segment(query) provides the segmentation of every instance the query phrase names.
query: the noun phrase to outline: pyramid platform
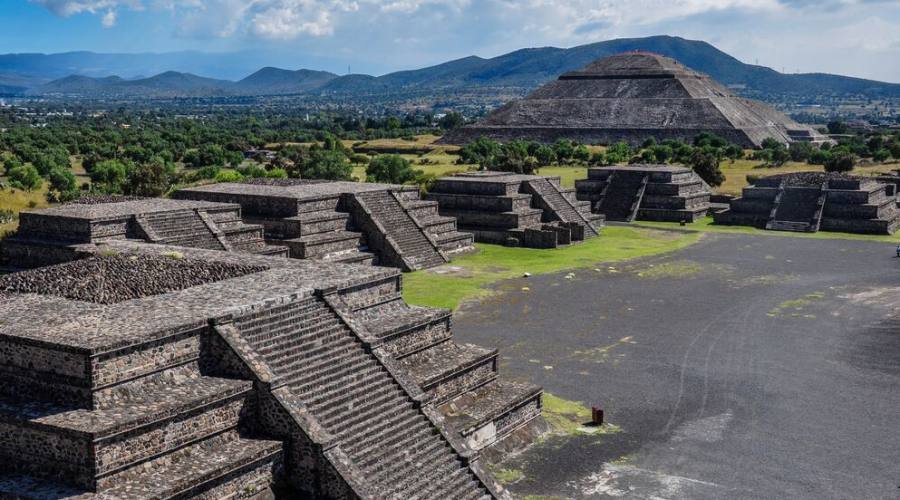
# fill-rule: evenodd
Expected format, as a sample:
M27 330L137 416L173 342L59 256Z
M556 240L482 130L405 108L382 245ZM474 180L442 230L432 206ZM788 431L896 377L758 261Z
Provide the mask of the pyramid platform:
M519 139L551 142L564 138L588 144L609 144L620 141L638 145L651 136L658 140L675 139L689 142L702 131L714 133L744 147L760 147L764 139L771 138L783 143L802 142L824 143L830 140L811 128L796 122L765 104L733 95L726 87L670 58L646 52L631 52L600 59L579 70L563 74L556 80L544 85L525 98L505 105L475 124L449 133L440 141L449 144L465 144L483 136L504 142Z

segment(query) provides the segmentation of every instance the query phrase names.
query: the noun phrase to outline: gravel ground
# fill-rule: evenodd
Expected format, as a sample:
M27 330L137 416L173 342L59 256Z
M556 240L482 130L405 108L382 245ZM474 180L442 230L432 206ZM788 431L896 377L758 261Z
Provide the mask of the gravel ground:
M719 498L900 499L900 322L894 316L900 301L900 264L890 243L734 235L710 235L700 243L679 252L622 265L514 280L502 284L503 293L478 304L467 305L453 319L457 340L501 348L501 370L516 378L529 379L561 398L604 405L608 421L622 427L618 434L554 436L502 464L502 468L520 470L525 477L510 486L514 494L579 498Z

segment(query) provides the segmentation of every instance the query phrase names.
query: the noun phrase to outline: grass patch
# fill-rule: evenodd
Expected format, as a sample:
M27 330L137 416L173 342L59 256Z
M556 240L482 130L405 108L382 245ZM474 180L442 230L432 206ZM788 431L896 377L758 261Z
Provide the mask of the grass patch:
M814 302L822 299L826 296L821 292L814 292L797 299L788 300L781 303L767 314L771 317L780 316L789 311L793 311L793 316L799 316L799 312ZM804 317L815 317L811 315L804 315Z
M675 278L684 278L698 274L704 270L704 266L698 262L687 260L679 260L679 261L660 263L647 268L636 273L638 277L650 279Z
M526 272L535 275L574 269L593 267L600 263L616 262L678 250L697 242L702 235L698 233L679 233L632 227L617 226L604 228L599 237L589 239L582 243L558 249L541 249L511 248L498 245L478 244L480 253L458 257L449 264L436 268L404 275L404 299L412 304L455 309L464 301L482 298L492 293L488 286L503 280L520 277Z
M682 227L679 223L644 221L633 223L639 227L682 230L686 232L701 232L731 234L745 234L778 237L810 238L815 239L838 239L880 242L900 244L900 233L892 235L874 235L821 231L814 233L804 233L781 231L771 231L748 226L715 225L712 216L708 216L703 219Z
M493 475L500 483L505 484L510 484L518 481L524 478L524 474L520 469L504 468L506 469L492 470Z
M567 434L575 434L579 433L579 429L591 420L591 410L583 405L581 402L566 400L546 392L543 395L543 403L542 414L546 420L556 432Z
M567 400L545 392L543 398L542 414L555 433L566 435L606 435L622 432L622 428L612 424L606 423L599 427L589 427L591 419L591 410L581 402Z
M16 189L8 188L0 190L0 209L5 210L9 210L17 214L21 211L34 209L45 208L50 204L46 201L47 185L45 181L41 188L34 191L24 191ZM14 231L18 226L18 220L0 225L0 235L5 234L9 231Z

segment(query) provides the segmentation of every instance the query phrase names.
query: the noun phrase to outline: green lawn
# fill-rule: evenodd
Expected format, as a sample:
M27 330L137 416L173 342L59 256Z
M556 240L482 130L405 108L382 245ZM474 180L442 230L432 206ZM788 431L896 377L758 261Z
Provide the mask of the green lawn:
M404 297L409 303L428 306L455 309L464 301L484 297L492 293L490 285L511 278L522 277L526 272L534 275L583 268L592 268L602 263L610 263L677 250L697 242L703 235L698 232L686 233L634 227L608 227L603 229L600 236L579 244L551 250L512 248L497 245L477 244L480 253L458 257L449 264L436 268L404 275Z
M683 227L679 223L640 221L633 224L638 227L679 230L687 232L739 234L748 234L764 236L827 239L838 239L871 241L900 244L900 233L892 235L875 235L820 231L815 233L804 233L777 231L770 231L748 226L715 225L710 215L701 220Z

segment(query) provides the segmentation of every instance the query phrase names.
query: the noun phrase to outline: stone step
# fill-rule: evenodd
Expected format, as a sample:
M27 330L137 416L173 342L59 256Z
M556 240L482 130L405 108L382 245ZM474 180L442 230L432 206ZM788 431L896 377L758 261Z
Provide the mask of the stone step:
M503 439L510 433L540 415L542 391L540 387L530 384L497 379L471 391L462 394L438 407L448 423L466 439L470 448L480 450Z
M351 441L360 431L370 426L372 419L372 411L378 411L383 408L390 407L390 409L385 411L388 416L392 411L403 412L408 412L407 403L405 396L385 393L377 396L369 401L369 406L372 410L352 413L349 417L343 412L322 413L323 421L331 431L338 435L347 437ZM381 418L379 414L377 418Z
M384 405L385 401L399 400L401 392L389 378L382 378L375 382L364 380L358 380L342 392L333 392L321 395L311 401L311 407L319 412L324 423L330 427L334 424L333 418L339 413L350 411L352 406L355 412L378 411L381 419L385 410Z
M107 498L126 499L192 497L214 489L218 498L247 498L268 488L274 481L274 474L282 460L283 442L242 438L235 432L226 432L120 474L110 479L100 492Z
M329 262L348 264L369 265L373 265L376 257L374 253L364 250L356 249L344 252L330 254L325 256L321 260Z
M386 412L378 415L378 421L373 423L367 419L360 422L356 426L365 425L365 428L355 427L348 428L343 432L352 437L344 441L341 445L344 450L349 454L353 454L358 450L367 446L375 440L379 440L384 430L391 430L398 425L407 430L412 424L416 422L419 416L406 411L400 405L396 405L392 408L388 408Z
M453 253L471 248L474 244L474 235L470 233L453 231L445 233L435 236L435 239L440 249L447 253Z
M241 325L239 328L244 336L257 350L268 352L267 348L285 339L285 337L294 338L297 331L306 332L311 331L321 326L317 321L335 323L339 321L332 315L326 312L311 311L305 314L297 316L273 317L270 324L265 324L247 327ZM301 322L306 325L304 329L300 330Z
M284 380L296 392L303 395L307 400L319 396L323 396L332 392L341 390L340 384L350 383L355 379L360 380L368 376L375 376L383 369L372 360L352 352L345 355L354 363L338 364L320 373L307 373L299 372Z
M343 349L348 349L352 347L354 343L352 340L339 345L326 345L316 350L308 351L292 351L290 354L282 356L279 359L272 361L267 360L270 367L278 374L284 376L290 376L301 370L305 371L318 370L322 367L331 364L346 357L358 355L353 352L339 352Z
M484 384L496 378L496 367L497 351L469 344L459 344L449 340L430 348L420 351L398 360L399 365L416 381L420 388L433 396L435 403L440 403Z
M261 309L243 316L239 317L234 320L235 325L239 325L241 330L247 329L251 329L268 324L275 318L293 317L294 318L300 317L312 311L322 311L323 305L313 298L307 298L296 301Z
M337 328L341 327L339 320L332 315L327 313L312 312L296 318L279 318L270 325L266 325L247 330L241 329L247 339L256 348L259 353L267 356L279 348L285 342L300 345L313 341L332 332L324 330L332 327ZM318 335L308 335L315 331Z
M13 425L28 427L39 426L44 434L54 436L56 446L35 450L40 454L29 458L29 462L47 472L55 471L84 487L90 487L93 481L103 481L119 472L154 459L178 448L206 438L214 434L236 428L246 399L253 389L252 382L201 376L188 367L181 368L130 383L128 392L122 391L113 399L116 405L96 410L68 410L54 407L48 402L39 403L8 400L0 402L0 416L19 422ZM55 455L66 450L85 446L84 440L89 442L89 460L73 468L68 457Z
M416 200L414 201L410 201L404 202L404 205L411 215L419 219L428 217L438 215L439 211L439 204L435 201Z
M349 229L349 213L332 211L317 211L303 213L283 219L283 223L288 226L286 230L289 237L300 237L308 235L337 231L344 231Z
M370 473L374 472L376 484L389 484L407 498L427 484L434 482L440 482L449 472L462 465L450 446L441 439L435 439L441 446L428 446L432 441L412 453L398 456L394 455L390 461L385 460L386 465L379 467ZM407 470L411 468L416 471L416 474L408 474ZM400 464L402 467L392 467L392 464Z
M360 248L362 233L346 231L333 231L329 232L309 235L298 238L283 240L279 242L290 248L291 257L296 258L321 258L329 254Z
M427 425L421 421L422 415L414 411L403 411L390 418L383 418L379 415L374 415L377 419L370 427L354 435L346 441L346 452L352 456L360 457L358 463L360 467L367 468L373 463L386 455L390 455L398 448L406 448L410 445L420 442L436 432L431 425Z
M451 313L446 310L404 305L404 307L385 311L382 315L365 318L361 318L369 332L379 338L386 339L384 349L394 357L401 357L434 345L451 337Z
M379 486L389 485L397 491L403 491L410 483L426 477L434 470L459 459L446 442L436 432L416 441L409 441L405 447L395 447L373 456L373 452L366 455L358 452L359 459L364 463L363 470L372 478L372 482ZM408 473L410 467L417 471L415 477L410 477ZM406 436L405 432L400 435Z

